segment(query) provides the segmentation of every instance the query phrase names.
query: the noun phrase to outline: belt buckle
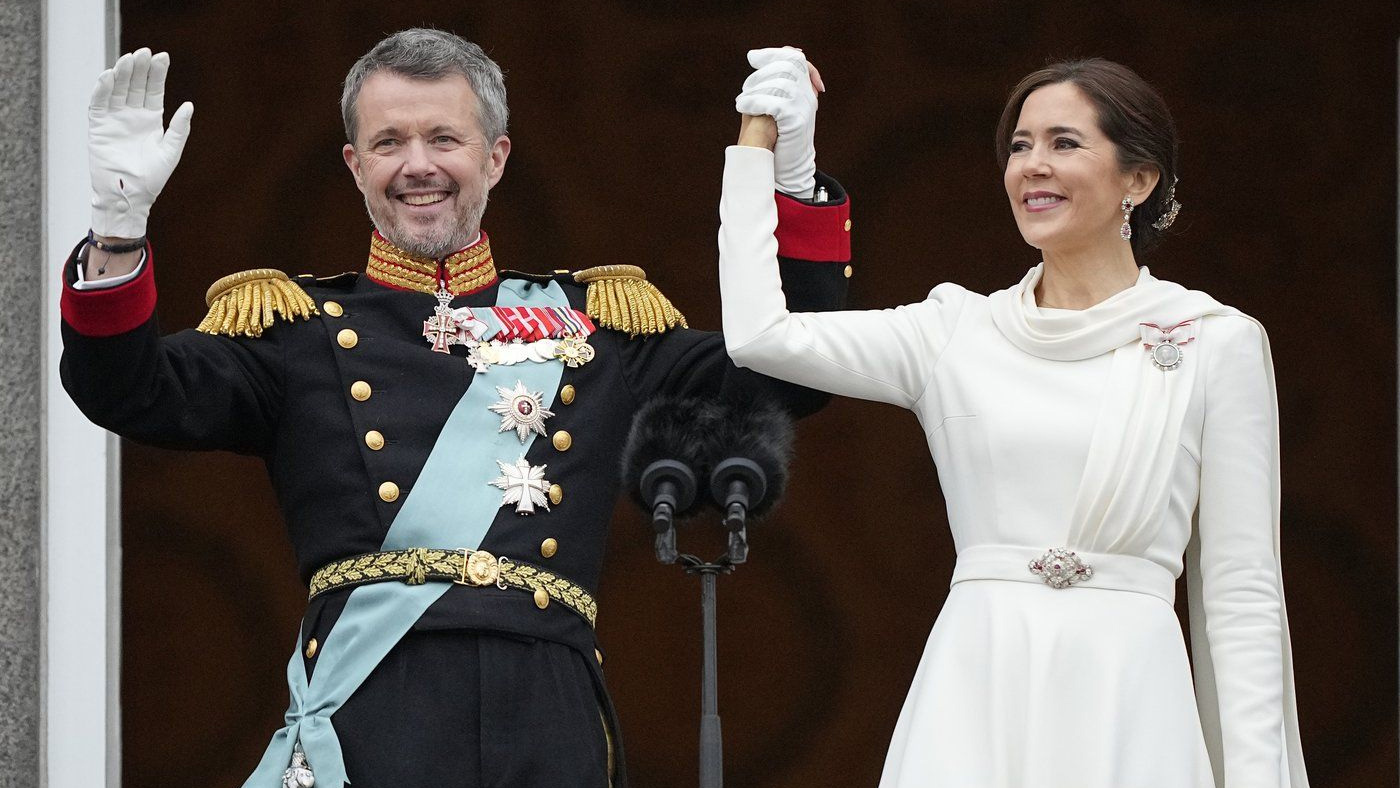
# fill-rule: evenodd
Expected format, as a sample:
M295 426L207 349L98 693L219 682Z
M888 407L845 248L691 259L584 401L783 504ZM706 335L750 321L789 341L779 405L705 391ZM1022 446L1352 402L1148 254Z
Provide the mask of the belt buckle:
M1051 548L1039 558L1031 560L1028 565L1029 570L1034 574L1041 577L1046 584L1056 589L1066 588L1076 583L1090 579L1093 575L1092 567L1084 563L1074 552L1064 548Z
M505 556L497 557L485 550L470 550L463 548L461 552L463 556L461 574L452 581L457 584L479 587L495 585L503 591L507 588L503 574L511 562Z
M463 556L462 569L459 577L453 580L457 584L481 587L496 583L499 576L499 562L497 558L487 551L477 550L469 550L465 548L461 550Z

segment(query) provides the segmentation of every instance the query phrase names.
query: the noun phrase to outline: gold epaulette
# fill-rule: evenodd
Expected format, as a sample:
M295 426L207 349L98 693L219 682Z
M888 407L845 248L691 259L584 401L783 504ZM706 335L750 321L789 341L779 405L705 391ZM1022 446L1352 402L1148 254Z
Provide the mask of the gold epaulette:
M210 310L196 329L201 332L220 335L257 337L280 316L285 320L307 319L318 313L315 302L300 286L290 281L286 273L273 269L254 269L233 274L217 280L208 290L205 298Z
M645 272L639 267L631 265L602 265L573 273L574 280L587 285L586 312L602 327L625 332L633 336L640 334L659 334L676 327L688 327L685 317L654 285L647 281Z

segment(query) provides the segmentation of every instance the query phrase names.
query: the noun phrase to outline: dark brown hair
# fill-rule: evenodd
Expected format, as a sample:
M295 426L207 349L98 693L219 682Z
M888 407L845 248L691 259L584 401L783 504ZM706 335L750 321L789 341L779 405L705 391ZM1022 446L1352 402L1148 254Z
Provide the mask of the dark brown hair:
M1061 83L1071 83L1080 89L1096 109L1099 127L1117 147L1119 163L1124 170L1137 166L1153 167L1160 173L1160 181L1144 202L1133 211L1130 222L1134 253L1154 246L1164 232L1151 225L1169 210L1171 202L1168 194L1178 175L1178 138L1175 124L1165 103L1157 91L1130 69L1120 64L1100 58L1056 62L1026 76L1012 89L997 126L995 144L999 164L1004 172L1010 153L1011 137L1026 98L1038 88Z

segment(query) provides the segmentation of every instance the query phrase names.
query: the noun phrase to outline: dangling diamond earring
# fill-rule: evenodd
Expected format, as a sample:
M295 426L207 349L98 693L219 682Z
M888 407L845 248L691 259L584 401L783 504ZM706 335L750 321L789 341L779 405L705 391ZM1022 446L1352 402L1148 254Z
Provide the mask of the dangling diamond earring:
M1125 196L1122 201L1120 206L1123 213L1123 222L1120 228L1120 237L1125 241L1129 241L1132 236L1132 230L1130 224L1130 216L1135 206L1132 202L1129 196Z

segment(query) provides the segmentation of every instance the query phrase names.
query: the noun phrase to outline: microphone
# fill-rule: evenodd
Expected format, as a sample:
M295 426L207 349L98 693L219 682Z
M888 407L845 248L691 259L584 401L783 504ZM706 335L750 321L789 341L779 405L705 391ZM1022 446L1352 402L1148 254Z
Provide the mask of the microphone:
M754 397L720 403L713 419L714 427L706 437L705 456L713 467L709 481L710 496L722 509L725 527L729 530L729 557L732 563L743 563L747 557L746 523L749 517L759 518L772 510L781 497L786 484L794 437L791 417L770 399Z
M675 563L679 556L676 546L674 526L676 521L692 515L704 503L697 493L697 478L702 477L707 469L702 451L709 421L709 407L697 400L661 397L648 401L636 412L622 455L621 465L622 483L632 499L651 520L656 537L655 548L658 560L663 563Z

